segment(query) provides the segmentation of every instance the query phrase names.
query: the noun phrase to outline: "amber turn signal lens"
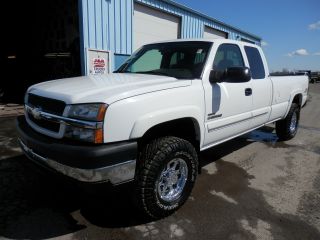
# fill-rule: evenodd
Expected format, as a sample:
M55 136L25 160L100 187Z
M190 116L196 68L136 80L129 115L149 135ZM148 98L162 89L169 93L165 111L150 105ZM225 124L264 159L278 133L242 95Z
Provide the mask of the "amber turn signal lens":
M95 131L95 137L94 142L97 143L103 143L103 129L98 129L96 130Z
M105 116L105 115L108 105L106 104L102 105L101 105L99 109L97 117L97 121L103 121Z

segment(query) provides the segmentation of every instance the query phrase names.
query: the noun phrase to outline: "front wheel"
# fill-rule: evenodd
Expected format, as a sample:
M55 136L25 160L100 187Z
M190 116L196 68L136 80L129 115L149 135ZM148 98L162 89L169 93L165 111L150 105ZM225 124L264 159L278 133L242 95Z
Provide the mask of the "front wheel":
M299 124L300 112L300 108L296 103L292 103L291 107L285 119L277 121L276 124L276 131L277 135L281 141L286 141L292 139L296 135L298 128Z
M152 141L144 147L140 159L140 165L137 171L137 199L144 212L153 218L161 218L171 214L184 204L191 193L198 171L198 161L197 154L192 144L185 140L175 137L164 137Z

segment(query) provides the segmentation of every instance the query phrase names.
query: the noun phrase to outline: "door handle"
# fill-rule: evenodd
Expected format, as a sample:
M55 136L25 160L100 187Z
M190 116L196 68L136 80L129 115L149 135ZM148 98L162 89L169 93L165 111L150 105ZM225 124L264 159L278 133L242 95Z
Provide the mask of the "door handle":
M246 88L245 91L245 96L251 96L252 94L252 89L250 88Z

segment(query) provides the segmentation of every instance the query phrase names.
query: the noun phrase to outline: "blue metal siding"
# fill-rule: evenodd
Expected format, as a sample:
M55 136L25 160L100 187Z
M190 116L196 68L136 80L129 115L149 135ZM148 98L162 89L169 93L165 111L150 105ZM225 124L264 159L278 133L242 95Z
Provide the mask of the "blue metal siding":
M131 41L132 29L131 25L132 19L132 0L78 0L81 1L82 11L82 18L84 31L83 35L85 47L103 50L110 50L113 52L120 54L131 54L132 50Z
M102 50L107 50L111 51L111 60L115 59L117 63L113 62L112 69L123 60L122 56L119 59L119 55L129 55L132 53L133 38L133 19L134 3L140 3L166 12L181 17L181 38L199 38L203 37L204 31L204 26L208 26L224 32L228 33L228 38L237 40L244 38L259 44L261 40L257 37L249 34L231 26L225 24L173 2L169 0L79 0L79 14L80 22L81 50L82 72L86 74L86 48L92 48Z
M88 72L85 65L86 61L86 49L89 48L112 51L110 52L112 53L130 55L132 52L132 29L133 5L132 0L79 0L79 8L80 28L82 47L81 51L83 73Z
M127 60L130 55L124 55L114 54L114 67L115 71L117 69Z

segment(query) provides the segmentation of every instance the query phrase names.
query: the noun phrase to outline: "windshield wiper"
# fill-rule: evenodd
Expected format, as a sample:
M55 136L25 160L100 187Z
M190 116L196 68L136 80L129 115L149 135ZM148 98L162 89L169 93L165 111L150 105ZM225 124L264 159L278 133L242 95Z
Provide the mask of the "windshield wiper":
M136 72L134 73L141 74L148 74L157 75L166 76L173 77L169 75L169 74L161 72L155 71L138 71L140 72Z
M135 74L135 72L127 71L115 71L112 73L131 73Z

